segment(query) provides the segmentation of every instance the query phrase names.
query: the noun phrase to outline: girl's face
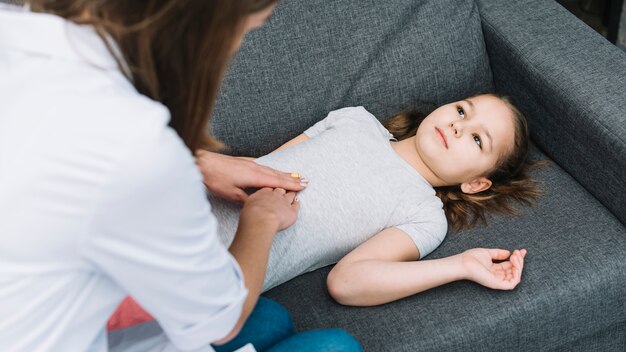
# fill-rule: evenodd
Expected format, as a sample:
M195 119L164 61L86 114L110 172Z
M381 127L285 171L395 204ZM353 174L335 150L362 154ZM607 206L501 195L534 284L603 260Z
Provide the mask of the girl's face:
M490 171L494 169L499 159L507 154L513 148L515 128L513 114L506 104L498 98L490 95L481 95L439 107L424 119L417 131L415 140L417 151L425 165L440 179L447 185L461 185L461 189L467 193L475 193L490 187L492 182L484 178Z

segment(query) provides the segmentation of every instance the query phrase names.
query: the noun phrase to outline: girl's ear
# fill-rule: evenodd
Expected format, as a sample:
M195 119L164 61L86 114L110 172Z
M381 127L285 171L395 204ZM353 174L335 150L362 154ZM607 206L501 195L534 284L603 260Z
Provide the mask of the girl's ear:
M461 185L461 189L463 193L469 194L473 194L484 191L488 189L492 186L492 182L488 179L484 177L480 177L473 180L469 182L463 183Z

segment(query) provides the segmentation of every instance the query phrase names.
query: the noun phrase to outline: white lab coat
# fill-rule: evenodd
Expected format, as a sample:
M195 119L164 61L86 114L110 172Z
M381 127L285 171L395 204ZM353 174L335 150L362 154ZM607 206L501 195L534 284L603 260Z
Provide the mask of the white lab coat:
M52 15L31 13L24 9L5 5L0 11L0 351L103 351L107 349L105 323L123 297L130 294L157 319L176 348L186 350L211 350L209 343L225 336L233 327L239 316L247 293L239 267L217 238L217 224L205 196L201 178L191 154L168 124L169 112L164 106L139 94L118 69L116 63L100 38L90 27L76 25Z

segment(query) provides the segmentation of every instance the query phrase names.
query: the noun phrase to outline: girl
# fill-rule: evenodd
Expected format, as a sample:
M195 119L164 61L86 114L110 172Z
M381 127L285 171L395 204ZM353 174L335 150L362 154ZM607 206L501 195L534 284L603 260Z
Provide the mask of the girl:
M508 251L495 249L474 249L454 257L430 261L419 261L436 248L445 237L448 223L454 231L473 226L491 211L513 212L508 200L527 202L539 194L525 173L528 133L525 119L509 100L492 94L484 94L441 106L422 120L411 114L400 114L388 122L387 129L363 108L346 108L331 112L326 118L268 155L256 159L257 163L278 168L300 170L310 181L309 186L298 194L301 204L300 215L296 223L276 236L273 243L263 290L267 290L296 276L339 261L328 277L329 292L340 303L352 305L372 305L386 303L455 280L467 279L495 289L512 289L520 282L525 250ZM238 206L211 196L214 212L220 220L219 236L226 243L230 242L237 224ZM508 259L504 262L494 265L491 261ZM204 169L201 153L198 164Z
M387 122L387 128L363 108L346 108L331 112L327 117L268 155L255 159L256 163L281 168L302 170L310 181L309 186L298 194L301 205L299 217L295 224L277 234L273 242L263 289L267 290L303 273L338 262L327 277L329 293L341 304L365 306L387 303L456 280L471 280L490 288L511 290L520 282L526 250L472 249L451 257L433 260L421 260L436 248L445 237L448 225L455 231L474 226L478 221L485 222L487 212L515 213L507 201L516 200L527 204L540 193L527 175L528 132L525 118L507 98L487 93L441 106L426 117L418 114L399 114ZM225 244L231 243L238 221L240 205L210 196L215 214L220 221L219 234ZM207 167L204 152L198 151L196 160L202 171Z

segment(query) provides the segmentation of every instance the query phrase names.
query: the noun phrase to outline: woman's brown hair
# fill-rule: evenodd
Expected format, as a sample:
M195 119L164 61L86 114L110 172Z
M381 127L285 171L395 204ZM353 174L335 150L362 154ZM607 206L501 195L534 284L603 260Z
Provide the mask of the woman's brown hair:
M492 181L492 186L487 190L474 194L467 194L461 191L459 185L454 186L436 187L436 194L442 200L444 209L450 228L454 231L472 228L479 222L486 225L488 214L494 212L514 215L518 213L512 203L513 200L530 206L541 193L534 180L527 173L534 165L527 161L529 134L526 118L512 102L510 98L493 94L488 94L500 99L507 105L513 116L515 127L514 141L512 150L506 155L502 156L494 169L485 177ZM421 112L411 111L397 114L385 123L385 127L399 140L409 138L415 135L420 124L427 114Z
M120 0L95 1L90 0L31 0L30 4L32 11L52 13L80 24L91 24L107 44L105 36L110 35L120 49L121 57L115 57L121 69L123 61L131 72L123 70L139 92L166 105L171 113L170 126L174 128L190 150L194 151L199 148L213 150L221 148L222 144L209 134L209 118L213 109L222 79L233 52L236 39L242 34L246 18L250 14L267 8L279 0L142 0L138 1ZM109 47L110 52L115 56L114 51Z

